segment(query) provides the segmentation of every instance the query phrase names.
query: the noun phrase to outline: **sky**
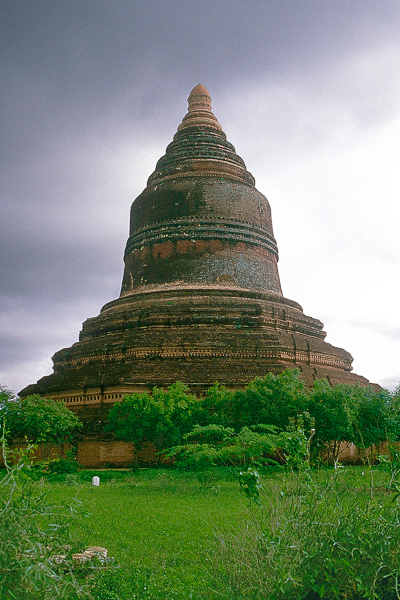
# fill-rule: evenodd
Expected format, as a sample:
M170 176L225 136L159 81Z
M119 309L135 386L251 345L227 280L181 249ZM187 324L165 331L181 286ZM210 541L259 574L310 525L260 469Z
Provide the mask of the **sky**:
M142 190L187 110L187 96L198 82L206 86L213 100L213 112L256 180L256 187L269 199L280 256L279 269L284 296L300 303L305 313L322 321L330 344L344 348L354 356L353 371L392 390L400 383L400 172L400 0L67 0L2 0L0 7L0 384L16 391L52 372L52 354L77 342L83 320L97 315L105 303L119 296L123 269L123 252L129 232L129 207Z

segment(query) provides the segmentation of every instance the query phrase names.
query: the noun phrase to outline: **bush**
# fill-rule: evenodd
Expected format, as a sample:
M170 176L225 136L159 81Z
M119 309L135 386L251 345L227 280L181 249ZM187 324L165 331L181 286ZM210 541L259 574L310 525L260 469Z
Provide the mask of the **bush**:
M152 393L143 392L125 396L121 403L116 403L109 411L107 431L114 433L116 439L133 442L139 449L143 442L153 442L159 451L180 442L184 434L191 430L198 416L200 404L196 397L188 393L190 388L178 381L166 390L154 387Z
M300 378L300 371L287 369L277 376L270 372L263 378L256 378L248 384L244 390L236 391L227 410L230 414L230 420L229 425L237 430L244 426L250 427L260 423L264 423L275 426L279 430L284 430L288 428L291 420L304 412L307 408L308 391Z
M45 473L58 474L64 474L77 473L78 471L79 465L76 459L72 458L58 458L50 460L41 462L42 469Z
M60 599L71 600L90 597L87 588L77 580L72 571L64 563L61 569L54 556L67 554L70 540L70 522L73 512L70 506L56 506L48 502L45 496L36 490L34 481L30 475L31 466L28 455L22 456L18 464L10 467L7 461L7 454L4 449L4 456L6 464L6 474L0 483L0 599L5 600L51 600Z
M61 402L35 395L24 398L4 397L4 389L0 395L0 400L5 400L0 403L0 421L5 420L6 431L5 435L8 440L15 440L26 439L29 443L38 445L43 459L47 457L50 449L49 444L61 444L68 441L72 441L74 436L83 425L78 418Z
M338 468L321 474L304 471L282 478L277 486L268 479L268 488L260 492L256 475L249 473L243 491L257 492L259 501L263 506L257 510L251 509L250 518L238 535L220 536L219 556L225 564L225 569L214 573L217 586L225 600L233 598L253 600L317 600L321 598L328 600L394 600L400 598L397 591L400 574L400 530L398 526L400 515L399 504L383 493L367 494L354 485L354 474Z

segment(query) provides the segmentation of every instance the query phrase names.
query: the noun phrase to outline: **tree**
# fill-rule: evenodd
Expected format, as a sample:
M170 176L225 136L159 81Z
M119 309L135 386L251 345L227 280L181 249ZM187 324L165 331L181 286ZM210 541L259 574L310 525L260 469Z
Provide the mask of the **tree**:
M199 415L200 404L196 397L188 393L190 388L178 381L166 390L154 387L152 393L144 392L125 396L121 403L117 403L110 409L107 430L114 433L115 437L120 440L129 441L140 447L143 442L153 442L158 451L179 443L186 432L190 431Z
M208 389L205 395L201 400L201 412L199 415L199 424L204 425L213 424L218 425L227 426L232 422L231 413L231 407L235 392L218 383L216 383Z
M299 371L287 369L277 376L270 372L263 378L256 378L248 384L245 390L236 392L231 402L226 408L231 420L227 419L229 426L233 426L237 430L244 426L250 426L262 423L275 426L280 430L285 430L289 427L291 419L295 419L307 409L307 392L304 384L301 380Z
M0 386L0 414L2 417L6 406L8 402L17 400L16 399L16 397L14 393L6 387L4 386Z
M8 440L25 439L30 443L39 445L43 459L46 452L46 444L61 444L72 440L74 435L81 428L81 421L62 403L51 399L43 398L39 395L32 395L25 398L3 397L0 406L1 421L5 422L6 436Z
M376 390L371 387L362 387L358 385L351 385L339 384L333 388L325 379L315 381L310 393L309 410L315 421L315 434L313 438L313 446L321 452L323 448L328 454L328 459L337 460L341 442L351 442L365 451L375 445L377 447L386 440L393 441L399 439L399 411L398 400L385 389Z
M352 417L351 428L352 432L351 441L356 444L359 448L366 450L374 446L378 447L385 441L393 441L398 439L398 412L395 408L395 404L390 393L386 389L375 390L371 387L360 388L358 385L353 388L353 394L348 395L348 402L351 406L349 411Z
M349 411L349 405L348 398L352 395L354 386L344 385L339 385L332 387L326 379L318 379L314 383L309 395L309 411L315 422L315 433L313 437L313 447L321 453L323 449L327 454L327 460L337 461L341 443L345 441L349 442L352 438L352 426L353 418Z

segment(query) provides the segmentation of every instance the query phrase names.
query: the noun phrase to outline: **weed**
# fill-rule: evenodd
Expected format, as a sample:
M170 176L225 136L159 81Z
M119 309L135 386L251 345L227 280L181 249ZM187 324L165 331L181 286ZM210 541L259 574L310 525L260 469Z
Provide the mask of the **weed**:
M18 463L12 466L8 465L5 441L3 436L3 453L6 466L5 474L0 483L0 599L5 600L31 600L76 599L89 597L88 587L78 580L71 568L60 567L54 557L68 554L70 535L70 521L74 511L69 507L50 503L44 494L35 490L35 480L28 476L31 466L29 459L29 448L27 454L21 455Z
M221 590L221 598L231 599L310 600L321 598L327 599L370 600L380 599L391 600L398 598L398 583L400 575L400 556L399 505L383 495L360 494L351 482L345 470L338 467L322 478L318 473L303 471L286 477L281 486L269 486L262 495L262 506L256 511L252 510L248 521L237 535L220 535L215 564L222 559L226 569L214 572L216 586ZM219 577L223 573L223 582Z
M399 448L390 443L388 450L388 455L380 455L379 458L380 462L389 473L388 491L390 491L393 485L398 486L398 478L400 474L400 452Z

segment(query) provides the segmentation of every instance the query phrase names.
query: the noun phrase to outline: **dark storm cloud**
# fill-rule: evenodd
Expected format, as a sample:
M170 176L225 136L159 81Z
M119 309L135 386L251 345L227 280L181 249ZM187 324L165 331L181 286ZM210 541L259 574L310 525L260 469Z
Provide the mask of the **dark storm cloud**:
M22 253L20 242L14 238L2 240L2 244L8 244L6 249L0 246L2 258L7 256L7 262L0 264L4 274L1 298L7 299L18 297L34 305L37 299L47 302L66 302L75 299L78 292L80 296L86 296L97 292L98 273L102 272L102 281L106 280L107 274L114 273L112 269L115 265L108 255L103 245L99 243L97 249L93 242L86 246L83 240L77 248L67 242L57 244L48 240L44 236L40 239L25 240ZM116 294L119 290L113 285L107 285L107 292ZM121 262L120 269L122 273L122 257L118 256Z
M56 124L59 118L57 107L63 106L69 120L79 107L78 121L112 108L123 90L131 90L132 107L141 116L152 113L158 104L157 93L161 93L170 102L176 98L176 85L184 85L185 92L198 76L207 76L207 85L220 85L237 79L268 74L272 78L281 78L282 74L302 69L302 74L327 67L338 53L344 53L353 45L369 47L383 38L388 42L398 30L399 6L397 2L322 2L318 0L303 2L297 0L241 1L151 1L147 2L129 1L29 1L3 2L2 60L7 85L2 87L7 99L15 104L16 114L25 113L27 130L33 128L37 135ZM37 118L36 125L29 121L32 114Z
M1 98L7 117L1 128L6 151L2 156L10 169L17 167L56 136L67 139L90 135L94 129L101 135L120 135L126 126L135 122L148 131L162 132L164 120L160 115L170 114L172 123L181 117L183 102L177 105L176 98L184 97L199 79L216 91L240 80L242 87L247 80L262 78L278 81L285 77L304 78L326 69L352 46L369 47L384 38L387 44L398 31L400 9L397 2L335 2L279 0L245 2L232 0L184 2L178 1L123 2L14 0L2 4L2 38L1 55L2 73Z
M353 129L391 115L391 87L384 75L379 79L379 60L370 86L368 77L353 89L351 67L347 81L341 81L338 66L346 58L398 42L400 5L397 1L285 0L196 0L113 0L3 0L0 9L0 107L3 118L1 125L0 201L1 205L0 345L11 350L2 357L2 369L31 357L76 341L82 319L96 314L103 303L117 296L121 279L123 249L128 232L129 205L142 188L186 110L186 98L191 88L201 80L220 104L231 94L255 89L250 105L270 103L256 87L266 82L280 90L289 82L296 93L283 92L280 104L286 103L286 129L277 102L263 120L277 137L274 153L282 156L319 146L326 131L320 124L331 118L334 129L337 107L342 105ZM266 132L255 122L254 135L261 141ZM320 114L320 106L313 98L323 99L328 112ZM291 117L302 110L302 119ZM354 77L360 77L357 64ZM250 124L252 115L244 113ZM31 381L25 378L20 387Z

